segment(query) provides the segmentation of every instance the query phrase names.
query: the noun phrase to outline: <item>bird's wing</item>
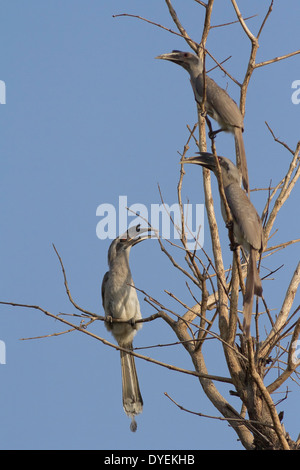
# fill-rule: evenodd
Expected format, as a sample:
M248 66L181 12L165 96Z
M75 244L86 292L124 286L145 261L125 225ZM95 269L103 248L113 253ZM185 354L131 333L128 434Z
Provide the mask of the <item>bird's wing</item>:
M206 75L206 94L207 112L220 124L222 128L226 129L226 127L239 127L243 130L243 117L235 101L230 97L226 91L222 88L212 79ZM203 95L203 75L201 74L197 77L196 84L196 89L198 94L202 97Z
M243 238L256 250L261 251L263 247L263 233L261 220L255 208L243 190L236 184L232 183L224 188L226 198L232 214L232 216L240 231Z
M109 276L109 272L106 272L103 278L101 288L102 304L104 308L104 301L105 289Z

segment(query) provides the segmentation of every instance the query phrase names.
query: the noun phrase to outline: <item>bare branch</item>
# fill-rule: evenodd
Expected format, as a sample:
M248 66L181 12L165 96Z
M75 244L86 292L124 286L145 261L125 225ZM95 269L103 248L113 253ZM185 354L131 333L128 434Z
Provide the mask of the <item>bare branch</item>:
M95 315L88 311L82 308L74 301L72 297L69 289L67 280L64 266L61 258L54 244L52 244L52 245L57 256L59 260L61 267L64 279L64 283L67 294L70 301L75 308L80 311L91 316L95 316Z
M265 120L265 123L273 138L275 142L279 143L280 144L286 148L291 154L294 154L294 152L286 143L282 141L278 138L275 135L273 131L267 122Z
M280 192L276 200L265 227L265 236L267 239L269 235L279 211L290 195L292 190L300 176L300 162L299 158L300 144L300 140L298 143L288 170L285 177L282 185L280 185Z
M290 376L296 369L300 365L299 361L295 360L295 353L296 347L295 345L300 333L300 318L296 323L288 353L288 361L286 369L282 373L279 377L277 377L275 381L267 387L268 392L271 394L281 386Z
M206 8L207 7L206 3L200 0L193 0L202 6Z
M244 31L249 38L253 43L257 42L257 39L249 29L246 24L245 21L242 16L235 0L231 0L233 6L239 21Z
M112 15L113 18L124 17L129 17L139 19L153 25L165 30L177 36L187 39L187 37L182 34L175 31L160 24L142 17L138 15L129 14L125 13L120 14ZM189 39L189 43L190 47L196 51L197 49L197 43L196 43L191 39Z
M235 20L235 21L230 22L217 25L212 25L211 24L210 29L222 27L228 26L239 23L239 20ZM257 17L257 15L253 15L251 16L250 16L246 18L244 18L244 21L246 21L253 18Z
M263 258L265 258L281 250L282 249L284 249L292 244L300 242L300 239L294 239L296 240L291 240L287 242L282 243L278 245L270 247L265 249ZM272 252L268 254L270 255L265 255L266 252Z
M58 316L53 314L46 310L38 306L18 303L12 302L8 302L0 301L0 304L13 306L14 307L20 307L38 310L42 312L46 315L67 325L71 327L70 331L75 330L79 331L89 336L100 341L104 344L113 348L117 350L121 350L129 353L138 358L143 359L148 362L156 364L174 371L180 372L197 377L207 378L206 379L219 381L227 383L231 383L231 379L226 378L212 375L208 374L200 374L194 371L189 370L168 364L162 362L146 356L141 355L118 345L116 345L93 333Z
M248 342L249 359L251 374L257 385L266 403L271 415L275 431L277 435L283 449L286 450L290 450L290 447L287 442L286 438L282 429L281 425L275 406L271 397L261 378L256 369L255 366L253 351L251 341L250 339Z
M170 0L165 0L165 1L167 5L171 16L181 35L186 41L191 48L196 52L197 52L197 48L198 48L196 44L190 37L184 28L179 20L177 15L172 5Z
M212 11L214 0L209 0L206 8L206 12L205 17L203 31L201 41L201 46L205 47L205 46L210 29L210 26Z
M284 301L279 314L273 328L267 338L261 346L259 354L262 358L266 353L266 349L269 348L270 342L275 340L276 337L286 324L288 316L292 307L297 290L300 283L300 261L295 270L286 293Z
M172 398L171 398L169 394L165 392L164 394L181 410L186 412L197 416L202 417L219 420L223 421L227 421L228 423L235 422L240 422L246 426L250 428L250 424L251 425L257 424L262 425L262 424L267 427L273 427L273 426L266 423L264 424L259 421L249 420L244 420L246 419L237 413L237 417L230 418L230 417L225 418L221 416L215 416L209 415L199 412L195 412L188 409L179 404Z
M255 64L255 68L257 68L275 63L276 62L289 58L294 56L300 54L300 50L298 50L284 55L282 56L276 57L272 59L268 60Z
M257 38L259 38L265 25L267 20L271 13L273 9L273 6L274 0L271 0L271 2L269 8L265 17L262 23L258 33L257 36Z

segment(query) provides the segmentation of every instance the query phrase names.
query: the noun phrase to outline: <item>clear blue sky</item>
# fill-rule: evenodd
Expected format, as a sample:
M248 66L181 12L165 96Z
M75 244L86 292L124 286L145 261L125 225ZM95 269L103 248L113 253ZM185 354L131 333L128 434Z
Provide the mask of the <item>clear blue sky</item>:
M186 125L196 122L196 110L187 74L174 65L153 59L160 53L187 48L184 40L136 19L111 17L119 12L137 14L175 29L163 0L62 1L10 0L2 2L0 22L1 79L6 83L6 104L0 107L1 135L1 224L0 245L1 271L0 300L40 305L54 313L75 313L65 294L61 271L51 243L56 245L63 259L73 297L84 308L102 314L100 291L102 278L107 269L107 251L110 241L96 238L97 208L102 203L118 205L119 195L127 195L129 205L140 203L147 207L160 201L158 182L168 205L175 202L179 169L177 152L182 150L188 135ZM26 341L19 339L63 331L65 327L36 311L0 306L0 338L6 345L6 365L0 365L0 447L7 449L240 449L235 435L226 423L198 417L182 412L163 395L165 391L185 408L213 415L219 415L205 397L196 379L137 359L137 366L145 409L138 419L138 431L134 434L129 431L130 421L122 410L119 353L80 333ZM292 81L300 79L300 56L292 58L256 71L249 88L244 133L251 187L265 187L283 177L289 164L289 153L273 141L264 123L268 121L277 136L294 148L299 138L300 105L291 103ZM131 266L136 285L176 310L179 306L164 293L165 288L192 305L183 276L176 271L160 251L156 241L152 240L137 246L131 253ZM300 6L298 0L278 1L261 37L258 60L265 60L296 50L299 46L296 39L299 28ZM209 37L208 48L219 60L232 56L225 66L239 80L243 78L250 46L238 24L224 29L214 29ZM265 295L270 309L280 308L286 287L299 259L299 246L293 246L264 262L265 272L285 264L275 278L264 283ZM299 236L299 186L276 221L274 245ZM134 342L138 347L172 342L177 339L161 319L144 325ZM174 1L174 7L194 40L200 40L204 9L195 3ZM289 381L292 392L279 409L284 409L286 428L295 439L299 431L299 388ZM180 346L143 351L157 359L190 369L192 362ZM184 197L203 204L200 169L190 167L185 180ZM238 1L244 16L259 15L248 23L255 33L266 11L268 2ZM230 2L216 2L212 23L217 24L236 20ZM208 368L212 374L226 375L216 343L210 342ZM234 149L232 136L218 135L217 145L223 155L232 158ZM211 76L238 101L238 89L216 70ZM95 322L91 330L107 339L113 340L101 322ZM254 193L252 199L260 213L264 205L266 193ZM226 261L230 263L227 235L219 216ZM155 313L140 295L143 316ZM238 400L229 396L229 386L218 386L234 407ZM209 234L205 231L205 249L210 250ZM197 149L191 145L189 156Z

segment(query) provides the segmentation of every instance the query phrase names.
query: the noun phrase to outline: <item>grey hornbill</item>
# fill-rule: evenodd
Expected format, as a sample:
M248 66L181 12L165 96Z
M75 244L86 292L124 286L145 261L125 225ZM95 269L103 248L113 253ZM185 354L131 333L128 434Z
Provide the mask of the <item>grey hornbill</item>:
M134 349L132 343L135 335L143 324L134 322L142 318L140 307L129 264L129 256L131 248L142 241L150 237L149 233L151 230L147 228L142 228L138 225L129 229L122 235L116 238L111 244L108 251L108 260L109 270L104 276L102 283L102 301L105 314L108 320L105 323L106 327L113 335L119 346L128 350ZM120 351L122 378L122 391L123 407L125 412L132 420L130 427L131 431L136 431L137 427L135 416L141 413L143 408L143 402L139 386L134 357L133 355L121 349ZM111 319L118 319L124 322L115 322Z
M245 189L249 196L249 184L247 164L243 136L242 134L244 129L243 116L235 101L230 97L226 91L216 84L216 82L207 75L205 75L205 90L206 96L205 105L205 109L208 115L218 122L220 129L213 132L214 136L217 132L224 131L234 133L237 151L237 165L241 168L243 183ZM181 66L189 73L191 83L197 103L200 104L203 98L203 61L196 55L192 53L174 50L174 51L157 56L156 59L162 59L170 61Z
M241 174L232 161L224 157L218 156L221 172L225 196L232 216L233 227L232 228L236 244L241 245L249 255L246 286L245 289L243 314L244 314L244 331L247 338L250 338L250 328L253 300L253 295L262 296L263 291L260 277L256 266L257 253L262 253L264 246L264 235L261 220L255 208L245 193L241 188ZM217 166L216 159L213 154L203 152L199 155L184 159L181 163L191 163L200 165L212 171L217 176ZM227 220L226 213L222 197L221 199L221 210L225 223Z

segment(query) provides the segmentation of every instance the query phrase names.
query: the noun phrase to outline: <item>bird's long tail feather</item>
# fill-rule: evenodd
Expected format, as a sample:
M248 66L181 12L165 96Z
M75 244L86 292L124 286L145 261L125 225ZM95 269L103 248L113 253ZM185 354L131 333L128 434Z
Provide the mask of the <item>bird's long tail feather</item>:
M249 195L250 188L249 187L249 183L248 172L246 156L244 142L241 128L236 127L234 133L236 145L236 163L238 168L240 168L242 175L243 186L248 194Z
M134 356L124 351L120 351L121 360L122 380L122 390L123 406L125 413L133 420L130 427L131 431L135 432L137 428L137 425L135 420L135 416L141 413L143 409L143 402L139 386L135 363ZM132 349L132 345L126 347L129 349Z
M260 277L257 269L256 262L256 251L251 247L250 254L248 264L248 268L244 299L243 308L244 321L243 322L243 328L246 338L250 338L250 330L252 311L254 295L261 296L263 291Z

